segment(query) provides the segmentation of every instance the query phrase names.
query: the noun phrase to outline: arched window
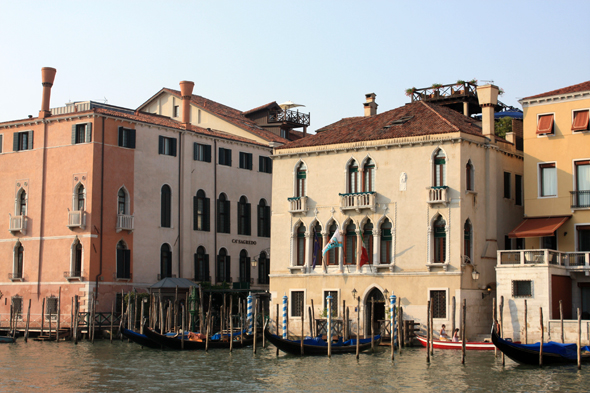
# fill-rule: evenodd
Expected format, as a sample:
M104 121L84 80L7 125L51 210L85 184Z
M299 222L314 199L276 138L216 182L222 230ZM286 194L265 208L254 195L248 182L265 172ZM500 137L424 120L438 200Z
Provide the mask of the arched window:
M81 211L85 210L85 189L84 187L81 183L78 187L76 195L76 210Z
M204 247L201 246L197 248L197 251L194 256L194 266L195 276L194 281L199 282L210 282L209 263L209 256L206 252Z
M18 200L19 202L18 204L17 215L24 216L27 214L27 198L25 190L21 190Z
M221 193L217 202L217 233L230 233L230 204L225 194Z
M239 281L244 282L250 283L251 279L251 260L246 250L241 250L239 258L239 272L240 276Z
M464 250L465 262L472 262L472 226L469 219L465 221L464 228Z
M446 223L443 217L439 215L434 223L434 229L433 233L434 237L434 263L444 263L446 259L446 233L445 229Z
M161 248L160 265L161 263L160 276L161 279L168 277L172 277L172 252L169 245L165 243L166 244L162 244Z
M223 247L219 252L217 264L217 269L216 274L217 272L216 281L217 283L228 282L232 282L231 273L231 259L229 255L227 255L227 250Z
M348 167L348 193L356 193L360 192L360 179L358 166L357 162L353 160Z
M20 242L17 242L15 249L14 263L13 272L13 278L22 279L23 277L23 272L24 252L24 248Z
M271 221L270 216L271 216L270 211L270 206L267 206L266 200L261 199L258 206L258 237L270 237L270 225Z
M166 228L171 228L171 188L167 185L163 185L161 189L161 227Z
M370 192L375 191L375 165L372 159L368 159L365 164L363 170L363 192Z
M438 149L436 153L434 158L434 162L433 175L434 175L433 184L434 187L441 187L446 186L446 171L445 167L446 159L444 151L442 149Z
M297 178L296 197L302 197L307 195L306 174L307 169L305 163L301 162L297 169L296 174L297 172Z
M269 283L270 262L268 258L267 259L267 255L264 251L260 253L258 264L258 283L262 285L268 285Z
M339 247L335 247L330 250L326 253L327 260L327 264L330 265L339 265ZM330 225L329 230L329 234L328 239L331 239L335 233L337 229L337 224L334 222Z
M194 230L205 231L210 231L210 199L206 197L205 193L201 188L197 193L193 200L194 226Z
M474 189L474 175L473 166L470 159L466 165L466 190L473 191Z
M345 257L344 264L349 265L355 265L356 263L357 242L356 225L351 221L347 227L345 232L344 249Z
M312 266L316 267L323 265L322 257L323 241L321 224L317 221L313 230L313 241Z
M241 196L238 202L238 235L251 235L251 204L247 200L246 196Z
M81 277L82 267L82 246L79 240L77 240L74 246L73 261L71 275L73 277Z
M305 237L306 227L302 222L297 228L296 241L296 266L305 266Z
M365 224L363 228L363 244L367 252L368 261L366 262L369 264L373 264L373 224L368 220Z
M381 225L380 258L380 264L391 264L392 248L392 223L386 218Z
M124 189L120 188L118 192L118 214L121 215L128 214L127 202L126 193Z
M127 246L123 240L120 240L117 245L117 279L131 279L130 266L130 251Z

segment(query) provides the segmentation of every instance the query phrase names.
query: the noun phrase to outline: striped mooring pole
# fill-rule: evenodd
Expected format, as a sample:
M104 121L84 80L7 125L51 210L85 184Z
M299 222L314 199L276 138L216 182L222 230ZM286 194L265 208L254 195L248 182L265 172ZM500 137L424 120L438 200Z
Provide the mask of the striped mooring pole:
M396 342L397 344L397 330L396 321L397 323L396 314L396 296L392 294L390 297L390 322L392 339L394 344L393 343L394 347Z
M247 334L251 336L253 329L253 305L252 307L253 299L251 292L247 298L247 318L248 330Z
M283 297L283 301L282 318L282 330L283 334L282 335L283 339L287 339L287 299L286 293Z

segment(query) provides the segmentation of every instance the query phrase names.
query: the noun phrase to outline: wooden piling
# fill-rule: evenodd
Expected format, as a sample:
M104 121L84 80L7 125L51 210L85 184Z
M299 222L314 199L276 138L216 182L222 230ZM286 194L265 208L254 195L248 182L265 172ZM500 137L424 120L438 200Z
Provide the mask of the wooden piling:
M564 330L563 317L563 313L562 300L559 300L559 307L560 317L561 335L561 342L564 343Z
M539 360L539 365L542 366L543 364L542 360L543 352L544 333L543 318L543 314L542 307L540 307L540 319L541 337L540 341Z
M315 311L314 306L313 299L311 299L311 322L314 329L313 333L313 337L318 337L317 326L315 319Z
M140 334L143 334L143 329L144 323L143 318L144 320L144 305L145 303L142 299L141 304L141 310L139 318L139 330ZM111 322L113 318L111 316ZM112 313L111 315L113 315Z
M331 307L332 305L331 298L327 303L327 310L328 314L327 319L327 335L328 351L328 355L329 359L331 357L332 337L332 311Z
M60 325L61 319L60 321L61 313L61 286L59 287L58 296L57 313L56 332L56 342L59 342L59 337Z
M466 337L467 339L466 330L466 299L463 299L462 310L462 329L461 327L462 335L462 364L465 364L466 348Z
M276 335L280 337L279 326L279 319L280 321L279 312L279 305L277 302L276 309ZM276 351L276 355L278 358L279 354L279 350L277 346ZM313 303L313 300L312 301Z
M434 331L433 328L433 316L434 308L433 310L434 304L435 303L431 301L430 304L430 353L432 357L434 355L433 346L434 337L433 336Z
M309 327L310 335L313 339L314 336L313 328L312 317L312 311L311 307L309 308L308 309L309 323Z
M261 307L262 317L263 328L262 337L262 347L265 348L266 346L265 334L264 334L266 322L265 317L265 302L263 302ZM303 311L304 313L304 310Z
M229 304L230 312L229 324L230 326L230 337L229 350L231 354L233 350L233 320L232 316L233 302L233 296L230 296Z
M581 315L580 308L577 308L578 325L577 338L577 362L578 370L582 369L581 368Z
M138 301L137 290L138 289L134 288L134 298L133 317L133 330L137 331L136 329L138 328L137 323L138 320L141 325L141 318L143 314L142 313L139 317L139 319L137 315L138 305Z
M203 294L202 287L203 286L199 285L199 300L200 304L199 309L199 316L200 322L199 331L201 334L204 330L204 322L203 324L204 315L203 306L204 308Z
M345 321L347 329L345 330L347 331L346 340L349 340L351 336L350 327L349 311L349 307L347 305L346 312L346 319ZM311 335L311 332L310 333Z
M305 307L304 307L302 312L301 319L301 341L300 339L301 346L300 344L301 350L301 355L304 355L304 337L305 339L304 331L304 327L305 311Z
M374 354L374 343L373 326L374 306L374 298L372 298L371 301L371 312L369 320L369 327L370 331L369 331L371 338L371 350Z
M125 307L124 296L124 292L125 291L121 290L121 313L120 328L124 327ZM121 333L120 338L122 342L123 340L123 336ZM160 333L164 332L163 331L161 325L160 328Z
M525 298L524 303L524 344L528 344L528 329L527 310L527 301Z
M426 345L427 353L427 357L426 359L427 363L430 363L430 342L431 338L430 323L430 314L431 306L430 308L431 300L427 300L427 318L426 322L427 336L427 347Z
M43 335L44 335L44 322L45 304L45 296L42 301L41 319L41 330L40 334Z
M253 342L253 354L256 354L257 350L256 347L257 325L257 321L258 301L258 297L255 297L254 302L253 324L253 335L254 333Z
M393 318L390 318L390 322L394 322L390 324L390 352L391 360L394 361L394 357L395 337L394 332L396 315L393 315ZM395 313L395 306L393 307L390 306L390 313Z
M343 300L342 313L342 320L343 324L342 331L342 336L343 340L346 340L347 326L345 318L346 314L346 305L345 307L346 302L347 301Z
M398 355L401 355L402 349L403 335L402 337L403 316L403 308L401 305L401 297L399 298L398 313Z
M70 340L70 342L72 338L74 319L74 299L72 296L71 301L71 307L70 324L70 332L71 330Z
M27 314L27 320L25 330L24 341L27 342L29 333L30 317L31 299L29 299L28 309Z
M77 346L78 340L78 324L79 306L78 295L75 295L74 298L74 321L73 319L74 329L73 333L74 337L74 342Z
M360 334L360 297L361 296L357 297L357 324L356 343L356 358L358 361L360 352L359 348Z
M112 345L113 337L113 332L114 314L114 300L112 303L110 321L110 342ZM142 328L141 333L143 333L143 329Z
M173 314L171 315L174 319L174 320L171 326L172 326L174 332L176 333L178 332L178 328L177 323L178 325L178 285L176 285L175 290L175 296L173 310Z
M182 317L181 326L182 331L181 334L181 349L184 350L185 330L185 305L184 305L181 306L181 319Z
M456 327L456 300L454 295L452 298L452 324L451 331L453 335Z
M498 329L498 332L497 332L499 335L498 323L497 319L496 300L494 297L492 300L492 306L493 322L493 326L495 330ZM497 357L498 353L497 347L494 346L494 356ZM454 334L454 329L453 332Z
M504 300L503 296L501 296L500 301L500 334L502 338L504 338L503 329L503 312ZM502 353L502 364L504 367L505 363L505 355L503 351Z
M209 322L211 309L209 308L208 312L207 310L206 325L206 340L205 351L208 352L209 339L209 335L210 331L209 330L210 324Z

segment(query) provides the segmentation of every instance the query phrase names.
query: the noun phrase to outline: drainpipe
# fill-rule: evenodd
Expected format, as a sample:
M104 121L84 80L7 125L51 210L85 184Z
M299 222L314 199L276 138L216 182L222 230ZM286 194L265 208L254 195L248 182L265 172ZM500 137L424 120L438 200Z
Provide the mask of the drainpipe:
M216 274L217 274L216 270L217 262L217 235L218 231L217 224L217 192L217 149L216 144L217 140L215 138L214 141L213 157L214 173L214 230L214 271L215 277L217 280ZM209 132L212 129L208 128ZM215 280L211 279L212 283Z
M99 272L96 276L95 281L95 302L98 297L98 293L99 279L102 274L103 260L103 220L104 214L103 210L104 202L104 162L105 142L104 144L105 136L105 125L106 117L102 117L102 122L101 131L102 135L101 146L101 183L100 206L100 222L99 245L100 252L99 257Z
M182 207L182 199L181 197L183 192L182 183L182 151L183 131L181 131L179 135L179 139L178 158L179 162L178 167L178 231L178 277L181 277L182 256L182 217L181 213Z

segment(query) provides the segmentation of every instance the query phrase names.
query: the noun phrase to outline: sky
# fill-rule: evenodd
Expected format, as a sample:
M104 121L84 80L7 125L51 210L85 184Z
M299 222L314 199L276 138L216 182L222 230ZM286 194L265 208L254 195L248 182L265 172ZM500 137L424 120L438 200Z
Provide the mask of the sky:
M41 67L57 68L50 107L64 106L66 102L93 100L135 109L164 87L177 89L181 80L195 81L194 93L243 111L274 101L281 103L289 100L305 106L302 111L311 113L311 132L346 117L362 116L366 93L375 93L379 114L410 102L404 89L429 87L434 83L449 84L459 80L478 79L481 85L491 81L505 90L501 102L519 107L518 99L590 80L590 24L579 17L590 15L590 1L319 1L223 1L52 1L0 0L0 122L37 116L41 103Z

